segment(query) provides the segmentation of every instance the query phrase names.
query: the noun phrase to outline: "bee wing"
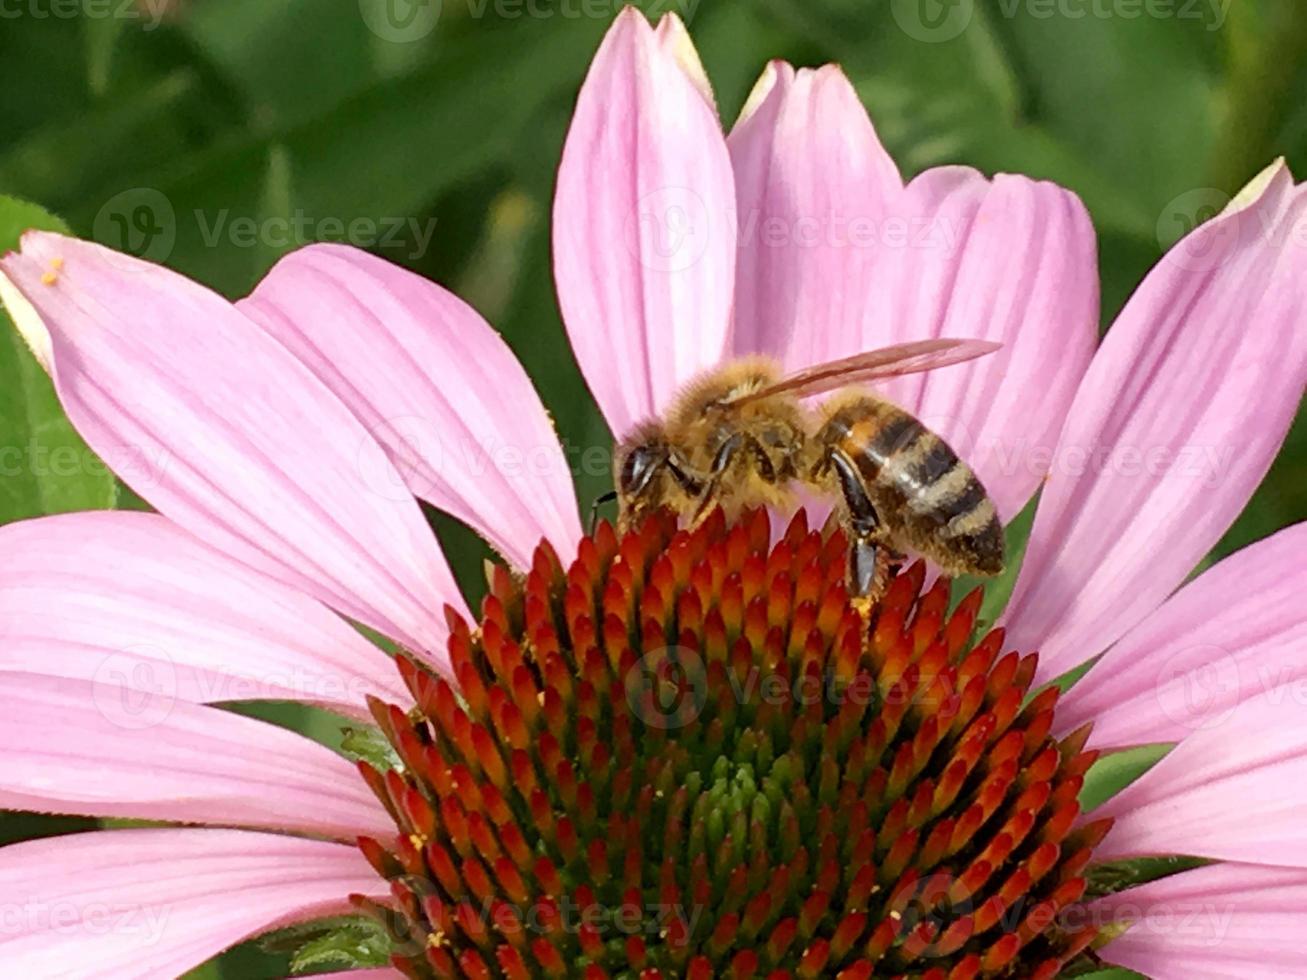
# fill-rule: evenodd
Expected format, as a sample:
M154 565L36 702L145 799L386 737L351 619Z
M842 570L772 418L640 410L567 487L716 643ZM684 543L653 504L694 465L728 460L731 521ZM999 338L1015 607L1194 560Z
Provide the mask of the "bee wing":
M982 340L937 338L900 344L813 366L790 375L768 387L748 392L730 400L725 404L736 405L781 393L785 393L797 398L811 397L839 388L907 374L922 372L974 359L1001 349L1001 344Z

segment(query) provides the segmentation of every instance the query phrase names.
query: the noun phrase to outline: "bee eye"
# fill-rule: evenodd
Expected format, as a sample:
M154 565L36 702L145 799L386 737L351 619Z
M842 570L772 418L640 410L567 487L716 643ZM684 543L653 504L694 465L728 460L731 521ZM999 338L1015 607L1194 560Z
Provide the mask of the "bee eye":
M641 446L631 450L623 461L620 476L620 483L623 493L630 495L639 493L648 485L662 459L661 454L649 447Z

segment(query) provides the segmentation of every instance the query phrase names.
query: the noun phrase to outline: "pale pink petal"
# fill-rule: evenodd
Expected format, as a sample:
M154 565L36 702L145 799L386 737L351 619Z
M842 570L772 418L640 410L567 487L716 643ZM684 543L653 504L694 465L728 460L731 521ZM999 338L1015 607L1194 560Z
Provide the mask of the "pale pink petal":
M284 258L238 308L267 328L340 397L388 452L394 467L374 474L372 492L401 499L412 492L472 527L518 567L529 567L535 546L546 537L561 554L573 553L581 531L571 474L551 422L527 374L505 342L470 306L440 287L404 269L348 246L321 244L301 249Z
M1302 819L1307 803L1307 707L1302 684L1289 684L1240 703L1222 722L1191 734L1151 769L1093 813L1094 817L1114 817L1116 823L1095 854L1095 859L1106 860L1148 855L1179 854L1242 862L1307 868L1307 820Z
M286 830L347 839L393 832L393 823L352 764L320 744L282 728L226 711L177 700L165 693L132 690L109 681L91 682L30 674L0 673L0 742L6 749L0 772L0 808Z
M1120 747L1181 740L1196 731L1221 725L1239 702L1307 677L1307 525L1301 522L1225 559L1182 589L1118 642L1059 702L1056 722L1064 733L1092 720L1095 726L1089 743L1096 747Z
M350 894L385 897L387 888L355 848L338 844L242 831L200 829L98 831L26 842L0 849L0 891L7 913L0 917L0 959L6 975L48 978L154 978L179 976L225 950L260 933L310 920L350 912Z
M1300 225L1307 213L1307 194L1294 189L1288 170L1281 163L1262 176L1227 211L1178 244L1149 275L1112 328L1077 393L1045 486L1020 575L1007 615L1010 641L1019 648L1041 650L1040 679L1051 679L1104 650L1161 604L1180 584L1240 512L1272 461L1296 412L1307 376L1307 332L1302 329L1307 278L1307 247Z
M1100 951L1106 961L1135 970L1155 980L1296 980L1307 975L1307 946L1303 942L1303 923L1307 916L1307 871L1234 864L1216 864L1171 876L1103 898L1086 909L1087 921L1109 926L1134 925Z
M794 369L895 343L941 336L991 339L1004 345L999 353L964 365L896 380L882 390L944 436L975 468L1005 520L1019 512L1045 476L1058 432L1097 342L1098 294L1095 235L1088 216L1077 196L1053 184L1003 174L990 181L970 168L948 167L927 171L904 188L849 82L836 67L797 72L777 62L768 68L730 139L740 213L740 253L734 342L737 353L770 352Z
M130 512L90 512L42 518L0 527L0 669L90 680L117 680L130 687L164 690L177 699L200 703L285 698L315 704L352 716L368 718L367 695L402 701L408 696L390 657L312 597L257 573L198 541L162 516Z
M613 432L621 438L645 418L665 408L686 381L719 361L728 344L735 258L734 190L729 158L716 114L681 62L634 7L618 16L595 58L580 93L560 166L553 221L554 266L559 302L577 360Z
M734 342L736 354L766 353L778 357L788 369L800 368L864 349L863 325L867 306L876 300L869 292L871 271L880 253L875 240L887 217L895 213L904 187L895 165L881 145L852 85L837 66L796 71L781 61L767 66L728 141L735 178L739 230Z
M23 251L0 261L0 297L11 307L20 330L44 359L69 418L101 457L165 515L210 544L410 646L443 657L445 603L464 608L450 572L415 500L376 492L367 477L385 463L381 449L351 412L278 342L216 294L172 272L91 244L51 234L30 232L23 237Z

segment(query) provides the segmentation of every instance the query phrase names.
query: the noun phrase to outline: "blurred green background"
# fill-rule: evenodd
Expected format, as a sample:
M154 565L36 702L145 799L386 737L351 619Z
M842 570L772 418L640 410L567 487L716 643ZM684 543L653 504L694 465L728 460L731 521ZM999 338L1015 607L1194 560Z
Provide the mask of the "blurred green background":
M615 0L0 0L0 193L38 204L63 219L76 234L157 259L234 297L245 293L284 251L312 238L352 241L451 286L501 329L535 378L566 442L578 447L606 441L605 428L582 391L558 318L549 266L548 220L555 169L575 93L597 42L621 4ZM653 15L675 10L688 22L715 86L724 119L732 121L767 58L843 63L905 175L948 161L1051 178L1079 192L1093 214L1099 235L1106 324L1166 245L1217 211L1244 182L1280 153L1307 177L1307 17L1295 0L659 0L643 4ZM32 464L0 484L0 522L66 509L140 505L93 465L63 422L47 383L10 330L0 331L0 445L21 447ZM1307 515L1307 427L1301 418L1269 479L1217 552L1227 552ZM461 576L475 595L483 549L465 530L433 517ZM285 963L247 946L205 970L208 977L274 975ZM85 825L47 818L3 817L0 840ZM48 220L8 203L0 208L0 247L11 247L22 224ZM334 725L305 713L273 709L275 720L335 738ZM583 503L603 489L602 477L582 480Z

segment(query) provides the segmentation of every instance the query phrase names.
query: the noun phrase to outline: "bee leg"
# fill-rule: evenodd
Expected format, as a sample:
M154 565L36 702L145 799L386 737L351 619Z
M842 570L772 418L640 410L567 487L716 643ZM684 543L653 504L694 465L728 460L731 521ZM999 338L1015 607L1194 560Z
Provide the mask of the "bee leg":
M849 542L848 586L855 603L865 616L883 589L888 575L889 550L884 540L883 529L857 467L842 451L830 449L827 458L837 477L847 514Z
M673 459L669 459L668 466L673 478L686 496L692 499L702 500L710 494L712 487L710 479L692 472L690 468L680 461Z
M691 467L678 454L674 453L667 457L663 464L675 483L688 499L701 501L710 494L712 489L709 478L698 473Z
M736 454L743 444L744 438L741 434L737 433L727 439L719 448L713 460L712 466L698 494L698 500L689 525L692 528L696 527L708 516L717 497L717 491L722 477L729 467Z
M689 468L676 458L668 458L667 465L674 478L686 494L693 496L697 496L704 492L704 479L690 473Z
M849 546L849 567L848 576L853 595L857 598L869 597L874 589L882 567L883 551L874 539L864 536L855 536Z
M739 452L745 448L754 455L758 477L770 483L777 482L777 475L771 459L762 445L755 439L740 433L735 433L722 444L715 457L691 525L696 527L711 511L711 507L717 498L717 491L724 476Z

